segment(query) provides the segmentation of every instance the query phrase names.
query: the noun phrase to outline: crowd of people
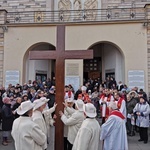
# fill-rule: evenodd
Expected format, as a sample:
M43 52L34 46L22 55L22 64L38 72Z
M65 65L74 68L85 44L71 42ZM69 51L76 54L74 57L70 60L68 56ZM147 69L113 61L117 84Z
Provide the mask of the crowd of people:
M148 96L143 90L136 87L130 89L120 81L117 83L113 77L109 77L103 82L99 79L97 79L84 81L84 84L75 92L72 85L65 85L64 90L64 110L59 110L59 116L55 115L55 108L58 106L55 102L55 96L56 92L55 85L55 78L52 80L48 79L44 82L38 81L32 81L30 80L26 83L22 85L18 84L14 86L10 84L7 89L0 87L0 125L2 128L2 134L3 138L2 143L5 147L11 142L10 137L10 132L15 142L15 146L16 150L24 150L24 146L32 150L47 150L47 144L50 144L51 137L50 136L50 128L55 125L55 121L56 117L60 117L60 118L64 125L64 150L99 150L101 146L105 150L128 150L127 136L134 136L138 131L139 135L139 142L143 141L145 144L148 143L148 129L150 125L150 108ZM103 144L99 144L101 140Z

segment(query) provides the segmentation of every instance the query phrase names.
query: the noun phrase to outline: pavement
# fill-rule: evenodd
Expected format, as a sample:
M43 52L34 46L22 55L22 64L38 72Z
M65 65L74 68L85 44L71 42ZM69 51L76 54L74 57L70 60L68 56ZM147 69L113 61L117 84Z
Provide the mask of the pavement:
M128 143L129 149L127 150L150 150L150 127L148 132L149 132L148 136L149 134L149 140L147 144L145 144L142 142L138 142L139 136L139 135L137 132L136 135L131 137L129 135L128 138ZM1 144L2 140L2 131L0 131L0 150L15 150L14 143L15 142L10 143L8 146L4 146ZM55 142L51 141L49 145L48 146L47 150L54 150L53 146L54 145L50 144ZM54 128L51 129L51 135L52 133L51 137L53 136L54 138ZM100 150L102 150L101 147Z

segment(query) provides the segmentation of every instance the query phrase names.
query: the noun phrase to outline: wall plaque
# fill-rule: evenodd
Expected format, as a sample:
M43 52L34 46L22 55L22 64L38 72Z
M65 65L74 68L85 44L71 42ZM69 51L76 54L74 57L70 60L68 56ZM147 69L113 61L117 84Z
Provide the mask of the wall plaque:
M68 63L66 66L66 76L79 76L79 64L77 63Z
M19 76L19 71L15 70L8 70L10 71L6 71L5 82L5 87L8 87L9 84L15 85L21 82L19 82L20 74Z
M144 72L143 70L129 70L128 73L128 87L131 89L135 87L139 87L137 88L142 89L144 90L145 88L144 77L145 79Z
M71 76L66 76L65 79L65 85L67 85L71 84L73 87L75 92L79 89L80 83L80 77L78 76L73 76L69 77Z

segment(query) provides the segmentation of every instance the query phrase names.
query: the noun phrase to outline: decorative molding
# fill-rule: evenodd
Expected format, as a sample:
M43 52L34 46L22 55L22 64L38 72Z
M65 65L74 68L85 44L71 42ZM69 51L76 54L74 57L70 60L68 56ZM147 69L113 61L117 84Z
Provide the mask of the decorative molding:
M42 22L43 22L43 12L35 12L34 16L35 14L35 22L39 23Z
M87 0L84 2L85 16L85 20L95 20L97 15L97 11L93 9L98 9L98 0Z
M75 15L74 20L81 20L82 16L82 11L79 11L82 9L82 5L81 0L74 0L73 7L74 11L75 10L74 14L75 12L74 17Z
M65 21L63 20L68 21L70 18L71 12L67 10L71 10L72 6L71 1L69 0L60 0L58 3L58 10L60 11L59 18L60 16L60 20Z

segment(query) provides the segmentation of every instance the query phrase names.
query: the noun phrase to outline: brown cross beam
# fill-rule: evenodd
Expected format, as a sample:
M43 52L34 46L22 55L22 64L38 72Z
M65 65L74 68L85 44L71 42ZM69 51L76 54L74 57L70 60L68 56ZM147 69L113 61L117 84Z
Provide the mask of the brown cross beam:
M65 67L65 59L92 59L93 57L93 50L65 50L65 26L63 25L58 25L57 28L57 39L56 50L54 51L46 50L48 51L39 51L41 50L35 51L30 51L29 56L29 58L33 60L37 60L42 59L40 60L49 59L55 59L56 61L56 71L55 75L56 81L56 95L55 100L58 105L57 104L56 113L57 117L55 127L55 150L62 150L64 149L63 134L63 130L64 130L62 121L61 120L58 113L59 111L65 109L63 108L64 96L64 89Z

